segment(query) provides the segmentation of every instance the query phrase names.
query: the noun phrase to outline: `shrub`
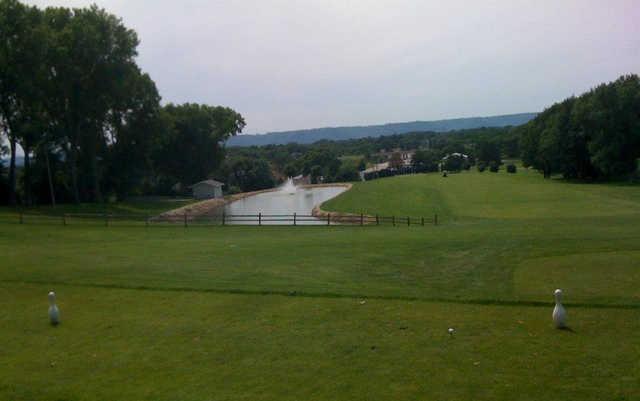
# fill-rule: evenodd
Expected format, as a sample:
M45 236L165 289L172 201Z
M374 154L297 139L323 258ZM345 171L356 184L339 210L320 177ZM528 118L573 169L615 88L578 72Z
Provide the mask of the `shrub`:
M450 155L444 160L443 169L452 172L457 172L461 171L464 166L465 161L463 157L455 155Z
M484 172L486 169L486 163L482 162L479 162L477 165L477 170L480 172Z
M499 164L496 162L491 162L489 166L489 171L497 173L499 170Z
M508 164L506 167L506 171L509 173L516 173L517 169L515 165L513 164Z

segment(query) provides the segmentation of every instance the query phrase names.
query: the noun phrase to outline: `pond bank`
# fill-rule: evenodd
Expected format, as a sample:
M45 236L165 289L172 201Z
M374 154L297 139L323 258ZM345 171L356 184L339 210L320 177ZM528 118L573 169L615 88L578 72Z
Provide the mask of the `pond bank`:
M312 215L317 218L324 220L328 218L333 222L353 223L355 218L359 218L362 216L359 214L343 212L327 211L322 209L322 205L327 201L315 206L312 210ZM343 183L339 184L335 184L333 185L347 187L346 191L352 188L353 184L349 183ZM369 217L371 216L364 215L364 217ZM370 222L366 222L365 224L370 224Z
M162 213L158 217L181 217L187 215L190 219L191 217L214 216L220 214L220 209L234 202L257 195L266 193L279 191L280 187L263 190L241 193L225 196L224 198L210 199L188 205ZM348 183L333 183L329 184L318 184L302 185L297 188L306 189L334 187L343 187L347 190L352 189L352 184ZM311 214L317 217L322 217L325 212L318 208L321 205L316 205L313 209ZM316 208L318 213L316 216Z

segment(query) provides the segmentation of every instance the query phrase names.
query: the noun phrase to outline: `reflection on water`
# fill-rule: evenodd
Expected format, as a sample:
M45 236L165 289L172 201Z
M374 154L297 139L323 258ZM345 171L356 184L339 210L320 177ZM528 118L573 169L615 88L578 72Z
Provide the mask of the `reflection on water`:
M334 187L298 188L294 191L282 191L267 192L248 197L231 203L225 206L224 211L226 215L257 215L261 213L264 215L292 215L295 213L299 215L311 215L313 208L323 202L332 198L345 191L347 188L339 186ZM302 221L298 220L297 224L326 224L318 219L313 218L312 221ZM266 217L262 224L293 224L293 222L268 222ZM228 224L241 224L238 221L228 220ZM250 222L242 222L242 224L257 224L257 220Z

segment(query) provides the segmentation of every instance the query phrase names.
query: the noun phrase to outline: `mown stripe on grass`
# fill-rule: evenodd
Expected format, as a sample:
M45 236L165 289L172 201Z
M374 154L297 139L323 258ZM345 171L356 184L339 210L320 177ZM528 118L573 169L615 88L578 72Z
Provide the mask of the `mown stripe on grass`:
M72 283L32 280L0 280L1 284L46 285L113 289L151 291L210 293L240 295L265 295L295 297L322 298L361 299L404 301L413 301L433 303L446 303L490 306L547 307L555 306L553 302L492 299L458 299L433 297L393 296L377 295L343 294L327 292L318 293L299 291L259 290L229 289L174 287L130 286L115 284L83 283ZM565 302L564 306L575 308L640 310L640 304L622 304L578 303Z

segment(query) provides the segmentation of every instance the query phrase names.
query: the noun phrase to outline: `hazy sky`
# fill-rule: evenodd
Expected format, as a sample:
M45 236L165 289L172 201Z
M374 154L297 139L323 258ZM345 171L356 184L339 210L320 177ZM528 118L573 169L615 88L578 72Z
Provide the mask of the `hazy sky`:
M601 82L610 81L625 73L640 73L640 5L637 0L434 1L420 0L367 1L263 0L256 1L168 0L33 0L27 2L39 5L84 6L94 3L123 18L126 25L136 30L140 39L138 63L155 81L165 102L197 102L229 106L240 112L247 121L246 133L328 126L365 124L537 111L572 94L578 94Z

